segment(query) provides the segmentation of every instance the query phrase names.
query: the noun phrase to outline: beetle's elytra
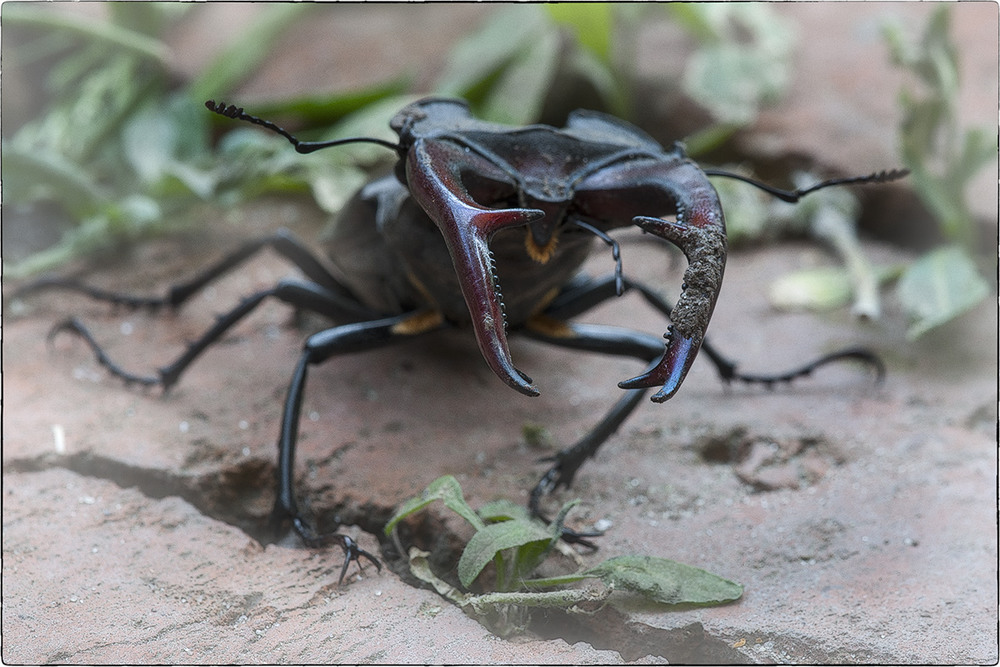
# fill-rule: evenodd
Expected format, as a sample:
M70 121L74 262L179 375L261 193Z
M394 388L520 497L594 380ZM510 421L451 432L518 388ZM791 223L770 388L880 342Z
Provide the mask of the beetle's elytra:
M708 176L737 177L791 202L819 188L848 183L882 182L903 176L899 171L823 182L805 190L783 191L727 172L701 169L676 146L666 149L630 123L600 113L577 110L562 129L543 125L512 127L476 120L463 101L431 98L408 105L390 121L399 143L366 138L304 143L283 129L232 106L206 102L212 112L261 125L286 137L303 154L349 141L371 141L395 150L399 158L394 173L371 181L350 200L330 233L327 257L322 260L286 232L251 241L188 282L175 285L164 297L139 297L97 289L71 279L46 278L23 287L18 295L45 288L72 289L99 300L136 307L179 306L205 285L265 247L273 248L301 270L305 279L285 281L249 296L220 318L176 360L149 375L131 373L112 362L80 321L70 318L52 329L81 335L109 371L127 382L170 388L202 352L268 297L329 317L337 324L308 338L291 378L278 439L278 480L274 516L277 525L289 523L306 542L335 541L346 551L340 581L352 560L379 561L340 533L318 534L299 511L292 481L301 403L309 368L335 355L376 348L447 327L470 327L488 366L505 384L530 397L540 393L533 380L515 366L506 339L513 332L572 349L634 357L650 364L644 373L618 384L625 391L604 418L579 442L561 451L532 492L530 507L539 516L542 496L561 485L569 486L581 465L614 433L652 387L654 401L664 402L678 391L699 350L704 350L724 381L771 383L792 380L834 360L855 359L882 371L881 361L868 350L848 349L822 357L790 372L764 376L742 375L704 339L722 283L727 254L723 209ZM634 225L681 248L688 261L678 302L672 307L652 288L624 276L612 230ZM650 305L671 319L665 335L571 322L571 318L628 289L639 291ZM618 263L613 275L595 279L578 274L597 237L611 246ZM588 544L582 535L566 531L567 538Z

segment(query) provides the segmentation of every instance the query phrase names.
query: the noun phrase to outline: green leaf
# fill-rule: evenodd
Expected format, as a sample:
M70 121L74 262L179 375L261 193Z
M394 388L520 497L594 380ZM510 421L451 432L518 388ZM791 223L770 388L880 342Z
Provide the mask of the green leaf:
M400 94L386 97L367 105L355 112L348 114L331 129L320 136L318 140L328 140L359 136L379 138L396 142L398 138L389 127L390 120L405 106L419 98L415 94ZM339 146L335 152L328 152L328 155L336 155L344 161L356 164L360 162L370 163L381 158L391 160L395 158L394 153L383 147L365 143L356 143Z
M465 597L467 604L471 605L476 613L482 616L505 605L516 605L522 607L549 608L558 608L571 612L577 610L578 605L585 604L589 607L602 606L613 591L611 588L605 587L601 589L572 589L538 592L497 592L480 595L469 595Z
M584 572L578 572L570 574L552 576L543 578L525 579L520 582L527 587L538 588L548 588L567 585L589 578L599 578L598 574L591 574Z
M726 222L728 242L733 245L775 237L780 233L785 231L786 223L775 215L772 203L766 200L760 192L733 179L725 178L713 179L713 185L717 191L726 213ZM732 128L738 126L726 126Z
M724 124L746 124L754 119L762 106L779 98L789 81L789 70L786 64L767 53L750 51L740 44L723 43L713 47L703 49L693 54L686 69L683 82L685 92L693 99L710 111L717 120Z
M925 255L908 268L900 279L897 288L900 299L912 322L906 336L912 340L972 308L988 294L989 288L980 276L974 263L959 246L944 246Z
M387 98L403 95L408 86L409 77L399 76L388 80L353 90L322 94L312 94L254 104L252 113L263 118L273 119L285 115L294 116L309 124L329 124L350 114L365 110L370 106Z
M584 80L592 84L608 107L609 112L620 117L626 117L629 112L628 80L619 69L615 69L608 63L599 59L589 51L577 49L570 49L566 63L567 69L573 70Z
M971 128L965 132L962 148L956 161L954 172L951 176L955 183L963 187L978 173L983 166L995 162L997 158L997 137L996 133L985 128Z
M174 22L185 14L192 8L192 4L184 3L156 2L116 2L107 4L110 18L114 24L128 28L139 33L153 37L160 35Z
M911 66L929 87L939 89L948 99L957 99L958 85L958 65L957 50L949 37L950 23L950 11L944 6L940 6L931 16L921 40L920 56Z
M162 178L175 153L178 140L178 127L171 123L164 109L158 105L146 105L142 110L134 114L124 126L122 134L122 142L125 157L143 183L153 183Z
M608 585L638 593L649 599L663 604L676 605L683 604L712 605L734 601L741 597L743 590L741 585L697 568L666 559L635 555L612 558L583 573L599 577Z
M560 52L560 40L557 32L549 31L541 34L534 40L502 71L486 97L481 114L484 119L504 124L523 125L537 121L557 70Z
M170 53L166 45L160 41L118 25L53 11L44 5L31 6L32 3L11 3L3 10L3 20L7 28L15 26L30 26L49 31L59 31L92 42L98 42L113 48L119 53L125 53L153 61L163 69L168 70L170 66Z
M481 29L465 37L453 48L445 70L432 88L437 95L461 97L475 104L479 102L492 79L514 58L530 45L546 28L545 18L539 7L528 4L504 8L491 16Z
M524 506L513 502L507 499L501 499L484 504L477 512L477 513L485 522L493 522L515 520L530 520L531 516L529 510Z
M339 167L341 168L309 169L307 178L314 199L319 207L328 213L334 214L341 210L353 193L359 190L368 180L367 175L359 169Z
M731 3L694 4L675 14L685 27L703 39L702 47L692 55L686 67L683 83L685 93L704 107L720 122L727 124L746 124L753 120L761 107L778 99L784 92L790 79L790 56L794 33L767 5Z
M976 238L976 222L967 201L965 186L985 164L995 163L997 146L995 130L991 129L961 130L958 109L960 74L957 48L950 34L950 8L942 5L932 15L919 42L909 39L898 26L887 26L884 35L895 64L905 68L921 82L919 94L908 87L901 91L898 102L904 116L899 128L899 145L904 164L911 170L913 188L937 220L946 239L972 249Z
M595 3L556 3L544 5L549 15L557 24L570 29L578 44L592 53L605 63L610 63L612 37L615 23L612 4Z
M51 198L61 204L71 214L82 217L100 208L106 201L108 193L94 181L93 177L63 156L50 150L25 148L13 142L4 142L2 156L2 170L4 174L4 204L27 202L40 198Z
M458 568L459 579L463 586L469 587L487 564L501 551L527 545L547 546L551 540L548 530L535 521L512 520L488 525L477 531L467 545L459 561Z
M708 44L718 42L721 38L717 30L705 12L703 6L699 3L676 2L678 3L665 3L667 8L674 23L680 26L700 42Z
M719 148L729 141L732 137L742 126L738 123L716 123L686 137L683 142L686 154L692 157L696 157L710 152Z
M452 475L446 475L437 479L430 484L419 497L408 500L399 508L384 528L384 533L389 536L399 521L414 513L423 509L436 500L443 500L446 506L464 518L478 530L484 529L485 524L466 502L459 483Z
M412 574L420 580L433 586L439 594L461 606L468 605L472 596L464 593L435 575L431 569L428 558L430 553L411 546L409 553L409 567Z

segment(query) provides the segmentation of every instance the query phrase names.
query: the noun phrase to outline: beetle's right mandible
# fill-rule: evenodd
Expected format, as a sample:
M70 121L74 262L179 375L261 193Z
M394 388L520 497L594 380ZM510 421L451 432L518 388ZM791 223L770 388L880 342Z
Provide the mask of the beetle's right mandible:
M531 396L538 395L538 390L530 378L514 366L507 342L505 316L499 294L498 281L488 243L493 234L500 229L526 225L545 216L542 210L521 208L488 208L475 202L464 185L461 174L462 169L475 167L485 172L493 168L488 162L445 140L419 138L411 146L405 162L407 184L412 196L440 229L450 253L463 295L470 313L473 327L481 352L488 365L505 383L522 393Z

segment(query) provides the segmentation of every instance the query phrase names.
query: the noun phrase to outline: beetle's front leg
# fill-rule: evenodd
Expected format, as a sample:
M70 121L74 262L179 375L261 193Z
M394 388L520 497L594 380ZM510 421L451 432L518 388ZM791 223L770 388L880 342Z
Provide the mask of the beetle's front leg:
M363 550L349 537L336 533L320 534L301 516L294 490L294 463L302 402L309 366L321 363L334 355L351 353L382 347L444 326L441 318L434 313L420 311L373 321L337 326L308 337L299 361L293 374L283 411L281 429L278 441L278 486L272 521L276 528L286 521L290 521L294 530L309 546L337 542L345 552L345 560L338 582L342 583L350 562L366 558L380 569L381 565L375 556Z
M566 323L546 318L530 320L524 332L533 339L570 349L650 360L656 359L662 349L662 344L657 337L637 331L601 325ZM534 515L545 518L540 508L541 498L562 486L569 488L580 467L613 435L639 404L647 392L644 388L629 390L602 419L599 423L577 442L545 460L554 462L552 466L543 476L530 493L529 508ZM581 538L593 535L564 531L564 537L587 546L594 546Z
M648 392L644 388L628 391L602 419L598 424L576 443L559 451L554 455L539 460L553 463L530 493L528 507L532 514L546 522L550 522L541 508L541 502L544 497L561 487L570 488L576 474L586 461L595 455L600 447L617 431L620 426L633 412ZM582 533L563 527L563 539L594 549L597 547L585 538L600 536L602 532L590 532Z

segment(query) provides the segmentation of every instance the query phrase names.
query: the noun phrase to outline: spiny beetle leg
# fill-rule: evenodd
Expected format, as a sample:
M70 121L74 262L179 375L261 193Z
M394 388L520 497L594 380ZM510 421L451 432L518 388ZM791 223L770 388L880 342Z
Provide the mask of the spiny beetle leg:
M636 408L646 392L645 390L629 390L594 428L573 445L562 450L553 456L539 460L554 463L531 492L529 506L533 513L539 514L539 503L544 496L562 487L570 488L576 474L586 460L594 456L598 450L617 430Z
M543 320L533 320L526 329L526 334L534 339L570 349L638 358L648 362L655 360L663 350L660 339L649 334L611 326L561 323L559 327ZM561 486L568 488L580 468L618 429L640 403L647 392L647 389L634 389L626 392L600 422L575 444L544 460L555 462L530 492L529 509L535 516L547 520L540 507L542 498ZM569 541L593 547L593 544L581 538L594 537L593 534L564 530L564 537Z
M862 348L848 348L825 355L799 367L782 373L770 374L748 374L737 372L735 363L729 362L719 357L723 365L717 363L722 379L728 383L735 380L747 384L760 384L769 389L776 384L790 383L796 379L811 375L813 371L823 366L843 361L856 361L868 366L874 370L876 376L875 383L880 385L883 381L886 373L883 361L872 351ZM719 354L713 348L711 353L706 352L715 364L714 356Z
M65 289L83 294L94 300L135 309L146 308L154 311L164 307L178 308L196 293L254 256L265 248L270 248L289 261L312 281L327 291L329 304L324 312L333 317L357 320L370 319L377 314L360 305L312 252L288 230L281 229L273 234L247 242L187 281L172 285L164 296L142 296L106 290L86 284L74 279L59 277L45 277L22 286L12 293L11 299L23 298L33 293L53 289Z
M124 381L126 385L137 384L144 386L152 386L161 383L161 376L154 376L138 375L126 371L111 360L105 351L96 341L90 332L78 319L74 317L63 321L52 328L48 335L48 339L50 343L59 333L66 332L74 334L86 342L95 355L97 362L115 376Z
M54 289L63 289L83 294L94 300L124 307L133 310L144 308L154 312L165 306L175 307L170 295L163 297L151 297L134 295L110 291L88 285L72 278L54 277L45 277L29 283L15 290L11 295L11 299L22 299L34 293Z

